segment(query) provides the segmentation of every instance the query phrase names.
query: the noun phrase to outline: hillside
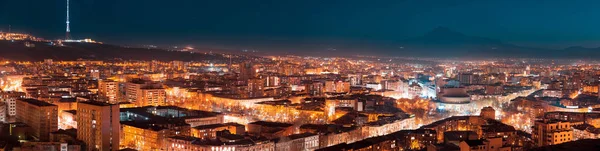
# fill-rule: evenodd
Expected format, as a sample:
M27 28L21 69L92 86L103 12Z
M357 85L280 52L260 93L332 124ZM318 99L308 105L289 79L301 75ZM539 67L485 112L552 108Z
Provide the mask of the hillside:
M96 60L109 60L113 59L138 60L149 60L170 61L174 60L191 61L214 60L224 60L223 56L219 55L212 55L201 53L180 52L157 49L133 48L129 48L118 46L105 44L85 43L67 43L63 46L55 46L42 42L29 42L35 45L35 47L26 47L25 45L26 41L0 41L0 58L22 61L40 61L44 59L65 60L87 59Z

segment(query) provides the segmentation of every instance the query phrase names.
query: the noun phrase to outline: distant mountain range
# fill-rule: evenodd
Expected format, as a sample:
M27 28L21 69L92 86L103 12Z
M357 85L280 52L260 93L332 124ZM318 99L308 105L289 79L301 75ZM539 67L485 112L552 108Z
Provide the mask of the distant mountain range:
M564 49L546 49L520 46L503 42L499 40L482 37L469 36L444 27L438 27L420 37L399 41L394 44L397 47L392 49L388 48L388 51L395 49L393 52L397 55L428 57L482 57L486 58L497 57L520 57L543 58L572 58L591 59L600 58L600 48L571 47Z
M320 56L347 56L362 55L385 56L412 57L466 58L542 58L585 59L600 59L600 48L571 47L563 49L548 49L520 46L503 42L495 39L465 35L459 32L443 27L438 27L422 36L403 40L379 42L363 41L355 41L351 42L343 41L326 42L320 41L300 43L289 42L284 44L273 42L257 47L261 52L252 53L248 52L243 52L244 46L232 47L228 51L220 50L220 52L235 53L250 55L281 55L290 54ZM30 60L35 61L47 58L59 60L92 59L105 60L118 58L122 59L145 60L160 60L164 61L173 60L195 61L204 60L225 59L220 55L213 55L201 53L170 51L159 49L133 48L105 44L83 43L68 43L63 46L55 46L40 42L22 41L0 41L0 57L15 60ZM35 47L24 46L26 42L33 43ZM209 48L205 50L214 50Z

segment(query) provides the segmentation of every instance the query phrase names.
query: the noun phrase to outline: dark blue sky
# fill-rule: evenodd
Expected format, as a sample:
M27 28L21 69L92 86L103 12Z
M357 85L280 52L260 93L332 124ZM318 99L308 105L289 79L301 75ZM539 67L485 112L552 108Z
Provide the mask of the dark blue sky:
M252 41L272 41L283 40L287 41L326 40L342 41L347 40L385 41L396 40L419 36L438 26L446 27L470 35L493 38L512 43L530 46L553 48L559 48L577 45L597 47L600 40L600 1L596 0L72 0L72 35L76 38L90 37L102 41L113 43L144 44L193 44L197 43L228 44ZM64 0L0 0L0 25L4 30L10 23L15 31L31 33L49 39L64 37L65 4Z

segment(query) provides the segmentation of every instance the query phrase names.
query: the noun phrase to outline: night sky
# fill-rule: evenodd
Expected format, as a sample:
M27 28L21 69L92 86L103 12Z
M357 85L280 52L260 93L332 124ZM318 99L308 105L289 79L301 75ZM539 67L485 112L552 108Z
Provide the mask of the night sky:
M284 42L292 44L298 41L380 41L398 40L422 35L436 27L446 27L470 35L493 38L507 42L526 46L552 48L562 48L575 45L594 47L600 46L594 42L600 41L600 1L596 0L71 0L71 29L73 38L91 38L110 43L127 44L202 44L225 45L230 44ZM49 39L64 38L65 0L0 0L0 29L6 30L8 25L12 25L13 31L26 32Z

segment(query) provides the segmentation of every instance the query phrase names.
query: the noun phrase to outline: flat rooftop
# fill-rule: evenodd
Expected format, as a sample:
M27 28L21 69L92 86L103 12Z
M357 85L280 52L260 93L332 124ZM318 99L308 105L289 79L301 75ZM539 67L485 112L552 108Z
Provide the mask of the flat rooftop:
M104 103L106 102L92 101L84 101L82 102L78 102L81 103L90 105L99 106L110 106L114 104Z
M33 105L40 106L56 106L56 105L43 101L42 101L35 99L20 99L21 101L26 102Z
M248 123L250 124L259 125L269 127L289 127L293 125L294 124L284 123L275 122L259 121L255 121L257 122Z

